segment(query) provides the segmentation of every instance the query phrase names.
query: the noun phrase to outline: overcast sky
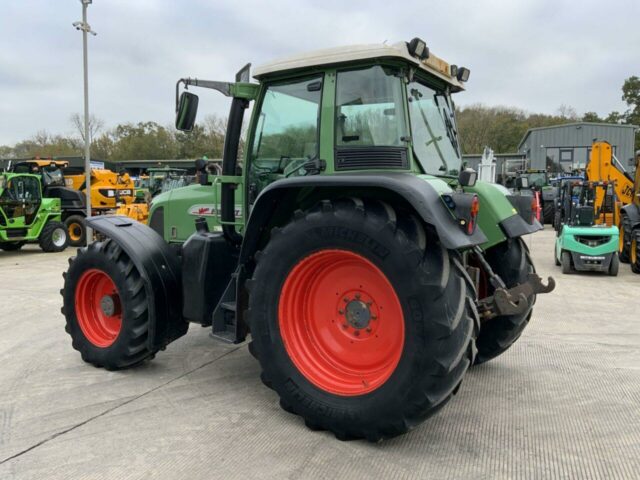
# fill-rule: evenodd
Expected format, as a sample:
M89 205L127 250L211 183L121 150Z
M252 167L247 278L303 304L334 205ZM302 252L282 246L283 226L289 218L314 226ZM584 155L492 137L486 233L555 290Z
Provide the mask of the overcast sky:
M183 76L232 81L237 70L249 61L256 65L277 57L308 50L349 44L406 41L417 35L425 40L434 53L450 62L471 67L471 76L466 92L457 95L458 105L477 103L513 106L534 112L555 113L562 103L574 107L580 115L589 110L604 115L613 110L624 110L620 89L625 78L640 74L640 0L409 0L401 1L321 0L243 0L95 0L89 8L89 22L99 36L90 38L90 111L111 127L124 122L155 121L165 125L173 122L175 80ZM83 111L81 34L70 25L82 16L79 0L2 0L0 10L0 144L12 144L44 129L52 133L71 133L70 114ZM228 101L214 91L201 94L199 117L208 113L227 114Z

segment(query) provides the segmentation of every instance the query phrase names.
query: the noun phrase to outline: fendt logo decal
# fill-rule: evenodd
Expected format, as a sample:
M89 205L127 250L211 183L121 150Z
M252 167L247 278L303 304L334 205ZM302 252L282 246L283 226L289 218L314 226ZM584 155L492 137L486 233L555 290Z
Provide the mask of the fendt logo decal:
M219 215L219 204L197 204L191 206L188 210L188 214L194 216L215 217ZM240 217L242 213L242 206L236 203L234 211L234 215L237 217Z
M189 208L188 213L195 216L217 216L217 205L211 204L200 204L198 205L194 205Z

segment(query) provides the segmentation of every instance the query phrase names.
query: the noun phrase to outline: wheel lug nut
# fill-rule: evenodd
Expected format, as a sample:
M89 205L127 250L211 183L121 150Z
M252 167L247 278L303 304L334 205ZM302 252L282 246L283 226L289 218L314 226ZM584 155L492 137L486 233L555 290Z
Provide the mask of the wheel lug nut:
M377 316L375 315L371 315L371 319L373 320L377 320Z
M372 329L371 328L367 328L366 331L367 333L371 333L372 331Z
M359 300L361 297L360 293L356 293L355 296L355 298Z
M347 325L346 323L342 325L344 329L347 329L348 327L348 323Z
M347 303L349 302L349 298L348 297L344 297L343 300L346 304Z
M344 310L343 309L339 309L339 314L342 314L340 315L344 314Z
M372 303L373 302L370 301L366 302L366 305L370 307L371 305L372 307Z
M360 331L359 330L355 330L354 333L355 336L359 336L360 335Z

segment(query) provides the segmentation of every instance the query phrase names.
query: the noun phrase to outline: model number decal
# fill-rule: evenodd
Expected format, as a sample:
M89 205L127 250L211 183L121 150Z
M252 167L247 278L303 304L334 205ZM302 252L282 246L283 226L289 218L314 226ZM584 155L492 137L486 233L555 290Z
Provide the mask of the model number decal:
M188 210L188 215L198 216L202 216L206 217L209 216L213 217L218 216L219 204L197 204L191 206ZM240 205L236 205L234 213L236 217L241 216L242 210Z

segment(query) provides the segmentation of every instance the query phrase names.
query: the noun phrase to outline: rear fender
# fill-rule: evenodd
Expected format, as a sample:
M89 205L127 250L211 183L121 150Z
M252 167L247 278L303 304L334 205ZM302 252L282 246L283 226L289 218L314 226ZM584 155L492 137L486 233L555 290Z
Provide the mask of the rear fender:
M180 260L176 252L153 230L147 226L123 216L104 215L87 218L86 222L89 227L117 243L129 257L138 270L144 283L149 302L149 337L147 342L150 349L162 348L187 332L188 324L182 317L182 296Z
M463 249L484 243L488 239L478 227L472 235L468 235L462 230L451 212L445 205L438 191L428 182L414 175L401 173L388 173L386 174L349 174L303 177L276 181L263 190L253 206L245 231L240 257L240 264L248 262L257 249L273 217L278 214L278 210L290 209L290 205L282 205L285 194L318 188L331 192L332 196L349 196L350 191L368 189L382 191L402 199L413 208L416 213L425 223L434 227L443 246L449 249Z

